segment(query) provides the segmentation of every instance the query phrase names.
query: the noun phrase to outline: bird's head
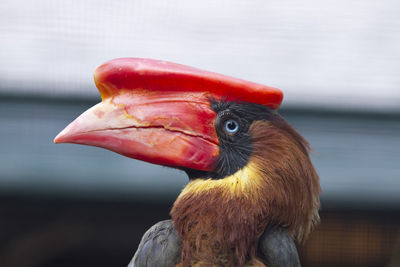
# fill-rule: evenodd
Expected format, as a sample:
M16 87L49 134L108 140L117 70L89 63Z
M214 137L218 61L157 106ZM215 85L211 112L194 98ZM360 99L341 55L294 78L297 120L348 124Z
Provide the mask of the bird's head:
M126 156L156 164L177 168L186 171L192 180L207 180L207 183L191 183L183 192L183 197L187 193L224 187L240 192L250 198L250 194L258 195L259 206L273 207L269 211L277 215L270 219L285 224L299 224L298 232L308 232L319 203L318 195L319 189L318 178L308 156L308 144L276 111L282 101L283 95L279 89L242 80L173 63L147 59L123 58L109 61L96 69L94 76L95 82L102 96L102 101L85 112L63 130L55 139L55 143L72 143L96 146L108 149ZM235 174L243 172L239 178Z

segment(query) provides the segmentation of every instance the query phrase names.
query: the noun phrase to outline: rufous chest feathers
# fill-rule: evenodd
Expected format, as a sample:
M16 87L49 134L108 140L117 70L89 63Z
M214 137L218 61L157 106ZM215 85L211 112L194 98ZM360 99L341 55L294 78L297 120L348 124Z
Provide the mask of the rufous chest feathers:
M318 220L319 192L318 178L306 152L297 146L284 148L279 145L285 146L285 137L281 135L272 146L264 145L258 147L255 141L254 152L247 165L232 175L221 179L194 179L184 189L174 204L171 214L174 223L182 239L182 266L241 266L259 263L256 256L258 240L268 225L278 225L287 227L295 239L301 241L308 233L313 223ZM280 150L280 157L271 157L273 150ZM304 160L310 168L303 167L293 168L299 164L304 165ZM262 140L269 140L263 131L263 136ZM253 125L251 130L256 131L257 125ZM257 134L253 132L254 140L257 141ZM266 129L268 125L262 125L262 129Z

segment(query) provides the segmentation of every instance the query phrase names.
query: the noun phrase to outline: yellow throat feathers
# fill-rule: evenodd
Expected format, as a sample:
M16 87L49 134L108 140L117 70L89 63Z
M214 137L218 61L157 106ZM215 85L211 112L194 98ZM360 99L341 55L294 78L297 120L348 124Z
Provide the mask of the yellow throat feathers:
M257 170L256 164L250 161L245 167L239 170L235 173L229 176L222 179L214 180L210 178L206 179L196 179L190 182L181 192L180 197L182 197L188 194L197 194L206 193L217 189L225 195L223 196L230 197L228 196L237 197L239 196L248 198L254 196L254 193L260 189L262 180L258 171Z

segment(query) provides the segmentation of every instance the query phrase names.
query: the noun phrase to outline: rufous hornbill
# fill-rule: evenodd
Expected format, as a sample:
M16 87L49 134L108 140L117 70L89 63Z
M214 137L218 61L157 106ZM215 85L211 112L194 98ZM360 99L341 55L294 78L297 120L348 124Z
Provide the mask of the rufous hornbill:
M276 112L284 96L279 89L250 82L174 63L148 59L122 58L109 61L96 69L94 78L103 101L85 112L63 130L55 139L55 143L74 143L102 147L132 158L184 170L188 175L190 180L175 202L171 211L172 222L162 222L151 229L145 236L131 264L143 265L140 253L152 254L143 261L157 262L157 257L168 264L183 266L280 266L287 264L283 258L270 263L268 259L288 254L297 256L297 252L293 252L292 240L303 241L318 220L319 196L320 189L318 176L309 158L309 143ZM269 251L273 254L275 245L286 238L283 254L267 255ZM169 251L165 245L155 244L158 233L165 233L164 243L171 241ZM171 257L162 254L174 254L175 259L171 261Z

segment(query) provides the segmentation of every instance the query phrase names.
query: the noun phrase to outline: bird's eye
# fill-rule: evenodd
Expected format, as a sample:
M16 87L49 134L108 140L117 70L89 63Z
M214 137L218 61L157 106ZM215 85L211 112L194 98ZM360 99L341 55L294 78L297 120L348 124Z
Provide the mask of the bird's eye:
M239 124L236 120L230 119L225 122L225 129L227 133L231 134L235 134L239 129Z

